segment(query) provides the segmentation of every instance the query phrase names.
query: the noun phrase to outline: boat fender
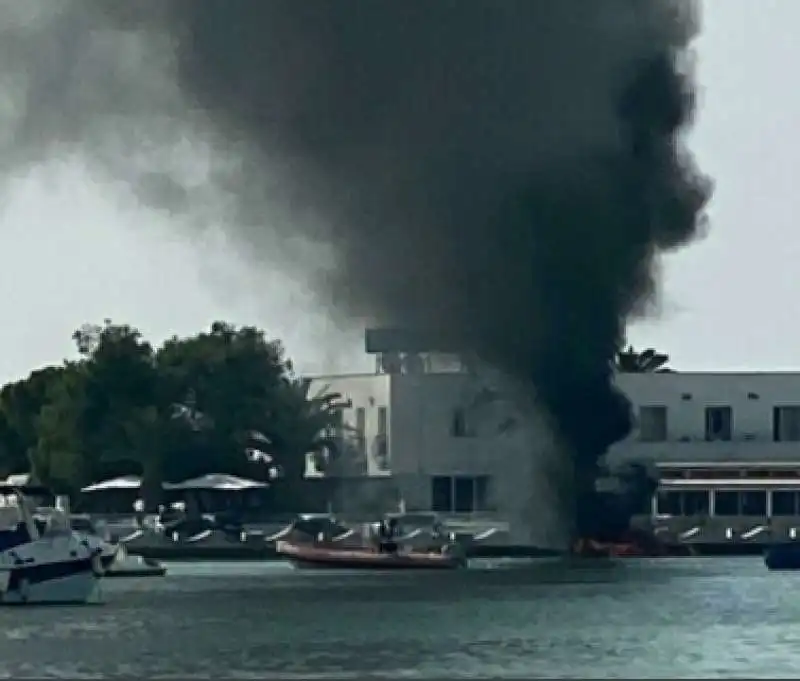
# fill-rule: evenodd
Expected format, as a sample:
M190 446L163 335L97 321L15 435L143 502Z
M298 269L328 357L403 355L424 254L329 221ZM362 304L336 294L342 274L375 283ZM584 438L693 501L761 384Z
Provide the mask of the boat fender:
M18 583L17 589L20 597L20 599L23 603L27 603L30 597L30 581L26 578L21 578Z

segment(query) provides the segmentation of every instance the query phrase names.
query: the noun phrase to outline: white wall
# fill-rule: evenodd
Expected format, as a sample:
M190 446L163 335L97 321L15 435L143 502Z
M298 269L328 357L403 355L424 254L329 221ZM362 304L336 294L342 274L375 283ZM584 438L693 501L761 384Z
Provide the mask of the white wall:
M565 515L567 495L551 481L567 478L567 458L560 454L549 429L532 406L520 397L484 400L475 407L476 398L485 387L498 388L495 376L448 373L412 375L371 375L319 378L316 384L340 393L352 401L352 407L345 411L345 421L352 426L355 422L355 409L360 406L367 408L367 443L377 436L377 407L388 407L388 427L391 474L408 509L429 509L431 505L431 476L489 476L489 505L505 520L510 522L514 543L563 548L568 537L569 516ZM455 410L464 406L469 436L455 437L452 431Z
M639 441L637 431L626 441L615 446L609 454L609 460L644 459L666 461L719 461L800 460L800 442L773 442L773 407L800 405L800 374L786 373L668 373L664 374L623 374L618 377L618 385L629 397L634 407L663 405L667 407L667 441L648 443ZM731 406L733 413L733 436L730 442L706 442L706 423L705 408L711 406Z
M556 447L550 430L530 403L520 395L513 395L509 386L499 382L497 377L484 372L480 376L465 374L398 375L392 377L391 421L394 474L407 481L404 496L411 497L418 507L429 508L431 503L430 475L490 475L490 504L497 513L510 521L514 541L523 544L564 548L569 534L569 521L565 495L551 483L560 475L566 479L568 459ZM469 436L460 437L453 436L453 418L457 408L464 408ZM494 392L494 399L484 391L488 389Z

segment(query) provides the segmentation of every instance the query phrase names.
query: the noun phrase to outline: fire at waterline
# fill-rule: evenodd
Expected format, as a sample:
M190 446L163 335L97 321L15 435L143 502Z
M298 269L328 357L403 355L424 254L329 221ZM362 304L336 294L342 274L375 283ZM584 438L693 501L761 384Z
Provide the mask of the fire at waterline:
M198 205L213 212L256 267L266 267L282 243L307 244L296 264L324 306L356 322L424 329L447 338L453 349L477 356L536 397L560 439L572 502L565 509L578 535L612 537L625 526L634 499L652 491L646 476L628 475L628 493L611 498L594 492L600 456L631 429L630 405L614 387L611 362L630 320L647 311L655 292L655 266L660 255L697 237L711 186L695 167L682 139L695 111L695 89L687 58L699 24L692 0L627 0L535 2L528 0L446 0L424 3L378 0L347 4L325 0L273 0L261 3L173 0L157 3L74 0L55 11L42 4L38 28L6 43L7 64L26 70L28 90L6 159L28 159L70 145L109 172L122 176L153 207L196 218ZM204 183L189 182L169 157L172 151L186 155L186 138L211 151ZM202 229L202 220L175 220L175 230ZM160 152L142 156L148 144ZM325 258L312 246L325 245Z

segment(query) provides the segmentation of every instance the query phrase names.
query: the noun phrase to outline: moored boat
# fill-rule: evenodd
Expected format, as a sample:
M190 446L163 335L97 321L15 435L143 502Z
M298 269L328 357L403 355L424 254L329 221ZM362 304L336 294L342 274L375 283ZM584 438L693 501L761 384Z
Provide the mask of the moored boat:
M310 544L306 545L279 540L276 545L277 553L289 559L296 567L307 568L362 570L451 570L465 567L467 560L462 556L446 548L440 552L405 551L401 549L393 552L384 552L368 548L337 548Z
M44 603L57 604L93 602L99 599L99 582L114 557L113 551L98 538L71 530L67 523L48 522L41 529L30 510L32 496L43 496L51 494L45 488L28 485L22 486L0 485L0 604L25 604Z
M767 549L764 554L764 560L766 567L770 570L800 570L800 543L791 542L793 543L786 543L774 544Z

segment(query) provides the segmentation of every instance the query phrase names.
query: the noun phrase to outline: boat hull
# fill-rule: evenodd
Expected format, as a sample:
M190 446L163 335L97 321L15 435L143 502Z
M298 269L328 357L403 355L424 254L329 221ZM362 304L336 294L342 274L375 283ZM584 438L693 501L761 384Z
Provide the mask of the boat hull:
M103 553L104 559L110 554L110 559L105 566L104 578L137 577L160 577L166 575L167 570L159 561L146 557L130 555L123 544L112 544L106 543L106 548Z
M800 545L794 544L776 544L769 547L764 554L764 560L766 567L770 570L800 570Z
M447 554L419 553L414 552L391 554L359 549L332 549L321 547L296 545L285 542L278 542L276 549L278 553L286 558L296 567L301 569L332 570L365 570L388 571L411 570L425 571L438 570L452 570L465 567L466 562L463 558Z
M105 573L104 578L143 577L161 577L166 575L167 569L159 562L147 559L125 555L124 557L115 559Z
M67 533L45 538L10 549L3 553L0 569L0 604L72 604L95 603L100 601L100 581L114 560L117 552L111 546L77 533Z
M84 558L75 560L40 564L28 567L18 567L5 571L4 588L0 598L0 605L22 604L75 604L96 603L101 601L100 585L101 579L107 566L105 557L97 556L93 558Z

